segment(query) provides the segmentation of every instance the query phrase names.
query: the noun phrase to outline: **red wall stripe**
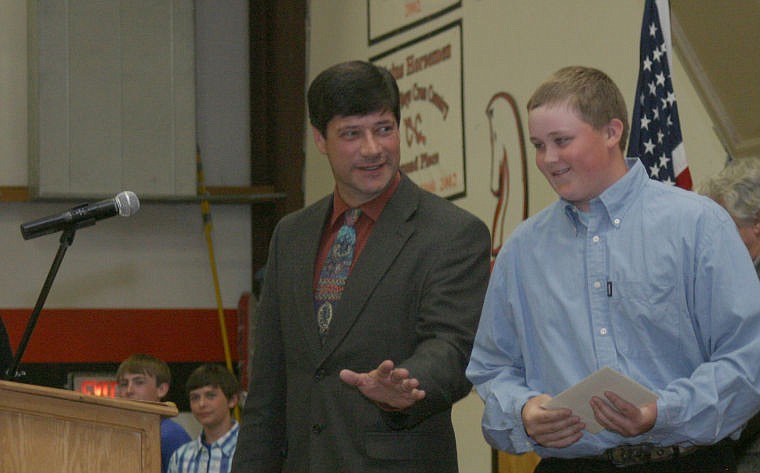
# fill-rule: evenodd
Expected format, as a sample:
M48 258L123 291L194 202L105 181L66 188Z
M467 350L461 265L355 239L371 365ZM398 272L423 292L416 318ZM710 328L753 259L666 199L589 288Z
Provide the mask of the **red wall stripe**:
M42 309L20 363L76 363L119 362L133 353L149 353L168 362L224 362L225 358L217 309ZM8 331L14 356L25 331L32 309L0 309L0 315ZM225 309L224 313L231 356L234 362L238 359L238 315L236 309Z

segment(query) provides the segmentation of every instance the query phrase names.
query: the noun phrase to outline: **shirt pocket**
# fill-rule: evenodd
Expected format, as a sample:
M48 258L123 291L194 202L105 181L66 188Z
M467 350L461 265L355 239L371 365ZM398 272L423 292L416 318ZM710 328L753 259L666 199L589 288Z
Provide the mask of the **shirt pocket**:
M678 352L681 348L680 331L681 318L679 314L677 299L677 287L672 283L648 283L636 281L620 281L615 284L615 293L612 298L611 317L615 340L619 351L627 357L639 359L668 355Z

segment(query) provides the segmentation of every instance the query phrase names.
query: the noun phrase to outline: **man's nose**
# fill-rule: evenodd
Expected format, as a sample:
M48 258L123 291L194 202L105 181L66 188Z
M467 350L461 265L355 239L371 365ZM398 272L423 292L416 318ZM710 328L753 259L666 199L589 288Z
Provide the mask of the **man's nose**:
M364 155L371 156L380 153L381 147L376 138L371 131L367 130L364 134L362 141L361 152Z

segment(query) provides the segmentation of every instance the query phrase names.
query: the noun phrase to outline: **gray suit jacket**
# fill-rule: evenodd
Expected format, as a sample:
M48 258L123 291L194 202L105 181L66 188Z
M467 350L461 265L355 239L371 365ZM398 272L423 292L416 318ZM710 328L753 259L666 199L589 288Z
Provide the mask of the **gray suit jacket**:
M323 347L320 343L314 307L312 281L321 232L332 210L332 196L281 219L272 238L265 279L258 306L252 375L232 471L238 473L308 472L313 473L368 473L377 472L442 473L458 471L454 433L450 417L451 405L469 392L471 385L464 376L489 276L490 234L483 222L449 202L422 190L405 176L377 222L347 281ZM356 389L341 382L338 375L343 368L365 373L375 368L386 358L408 369L426 392L426 398L402 413L383 412Z

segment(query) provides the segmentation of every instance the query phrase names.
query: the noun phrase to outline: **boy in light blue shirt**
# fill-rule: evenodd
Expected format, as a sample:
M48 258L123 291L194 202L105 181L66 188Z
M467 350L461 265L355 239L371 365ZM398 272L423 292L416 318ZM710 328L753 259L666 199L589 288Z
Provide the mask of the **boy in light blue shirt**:
M535 452L542 458L535 473L578 471L611 472L728 472L737 470L728 438L737 438L744 424L760 407L760 284L730 216L711 199L649 179L640 160L623 158L628 128L626 106L619 89L605 73L591 68L576 66L560 69L538 88L528 103L530 140L536 149L536 164L560 198L518 226L501 249L493 269L467 373L485 404L482 426L487 440L495 448L513 453ZM548 400L606 365L656 392L658 401L638 406L611 388L587 401L603 431L591 434L576 411L543 407Z

